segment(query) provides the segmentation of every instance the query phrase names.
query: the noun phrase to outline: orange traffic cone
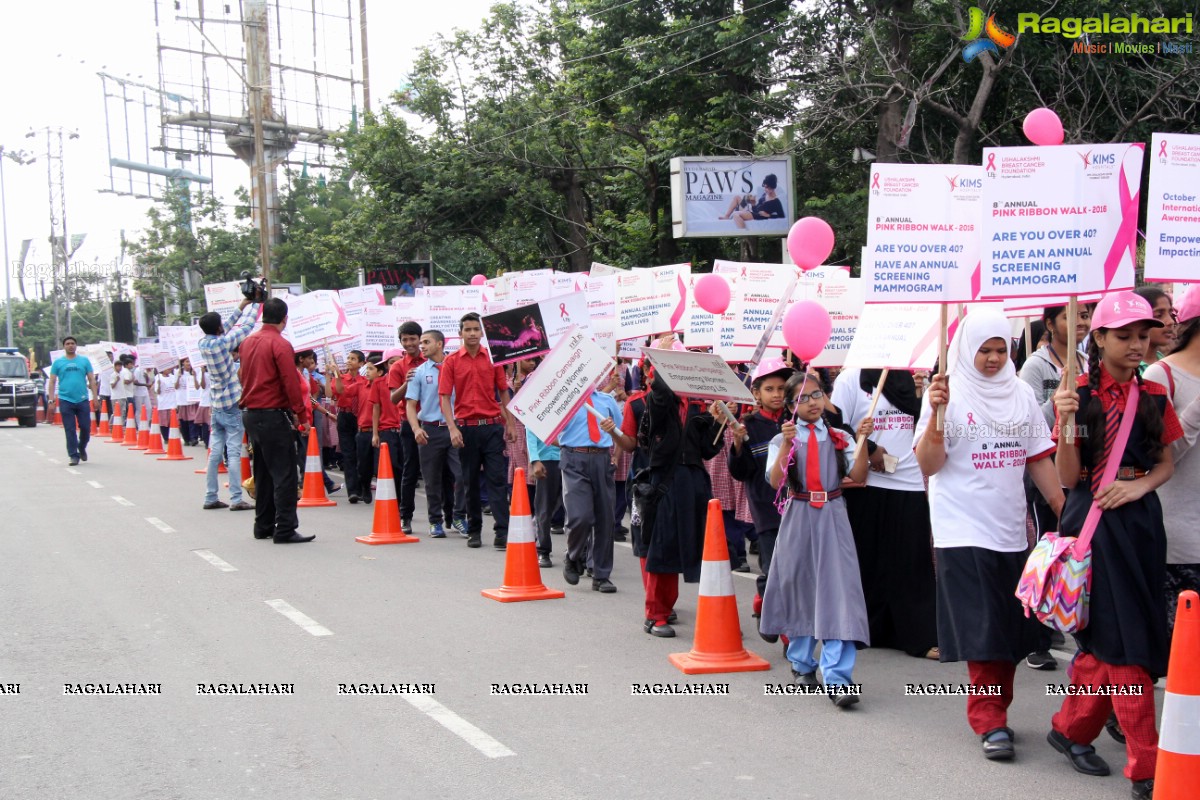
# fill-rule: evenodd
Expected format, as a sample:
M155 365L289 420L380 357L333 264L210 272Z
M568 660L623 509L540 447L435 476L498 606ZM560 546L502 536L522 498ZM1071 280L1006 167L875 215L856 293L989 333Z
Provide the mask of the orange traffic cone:
M671 663L686 674L707 674L769 670L769 663L746 649L743 645L720 500L709 500L707 522L693 648L689 653L676 653L669 656Z
M297 507L323 507L336 506L337 502L328 498L324 489L322 465L318 441L314 431L310 428L305 465L303 488L301 499L297 503Z
M502 602L510 602L565 598L564 591L549 589L543 584L538 563L535 536L524 471L518 467L514 474L507 543L504 582L500 588L481 590L483 596Z
M161 427L158 414L159 414L157 407L151 414L151 428L148 433L148 448L143 455L165 455L161 433Z
M378 458L379 467L374 501L375 503L372 531L369 536L356 537L357 542L372 545L377 545L420 542L419 538L404 534L401 529L398 502L395 490L394 474L391 466L389 449L387 443L381 443ZM309 460L314 457L314 447L310 446ZM319 472L317 478L319 483Z
M206 466L204 469L197 469L193 472L197 474L204 474L207 472L207 465L211 459L211 446L207 450L207 455L204 463ZM227 474L228 470L225 464L224 460L219 462L218 474Z
M52 425L62 426L62 421L60 409L56 403Z
M168 446L166 455L158 458L157 460L180 461L193 460L192 456L184 456L182 448L182 439L178 425L178 418L176 410L172 409L171 413Z
M100 417L99 426L97 432L97 436L107 436L111 434L109 423L109 416L102 403L101 404L99 413Z
M1172 642L1159 737L1159 748L1153 789L1155 800L1184 800L1195 797L1200 780L1200 666L1200 594L1189 589L1179 596Z
M144 404L139 413L136 444L131 450L142 451L149 449L149 424Z
M243 480L252 476L252 466L249 452L248 435L245 431L243 435L241 451L241 475Z
M132 448L136 448L137 444L138 430L138 422L131 406L128 410L128 418L124 433L122 444L127 447Z
M111 427L111 436L108 443L124 444L124 422L120 405L114 403L114 415Z

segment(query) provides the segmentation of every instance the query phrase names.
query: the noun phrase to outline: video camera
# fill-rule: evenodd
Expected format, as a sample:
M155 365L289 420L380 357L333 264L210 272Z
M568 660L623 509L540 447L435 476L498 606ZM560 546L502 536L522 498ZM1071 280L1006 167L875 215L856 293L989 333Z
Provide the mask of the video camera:
M265 280L261 279L255 280L250 271L241 271L242 282L240 285L240 290L244 297L254 303L263 303L267 298L267 292Z

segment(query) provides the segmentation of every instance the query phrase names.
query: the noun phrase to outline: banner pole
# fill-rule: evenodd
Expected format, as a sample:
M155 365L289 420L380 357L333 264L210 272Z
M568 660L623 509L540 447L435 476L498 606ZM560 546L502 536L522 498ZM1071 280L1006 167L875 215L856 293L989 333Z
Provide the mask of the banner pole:
M1069 298L1067 313L1068 343L1068 349L1066 369L1067 386L1074 389L1077 377L1076 371L1078 360L1076 356L1077 349L1076 330L1078 311L1078 296L1073 294ZM1075 413L1068 413L1063 423L1063 441L1067 444L1074 444L1075 438Z
M880 378L874 392L871 404L866 418L873 418L878 403L883 391L884 385L889 374L890 369L886 368L881 371ZM856 449L862 447L867 435L859 434L856 443Z
M948 345L949 307L947 303L942 303L940 312L939 349L938 375L947 375ZM936 430L941 433L944 429L945 405L941 405L937 410L936 425Z
M1024 321L1025 341L1026 342L1025 357L1028 361L1035 349L1035 344L1032 340L1032 318L1027 316Z

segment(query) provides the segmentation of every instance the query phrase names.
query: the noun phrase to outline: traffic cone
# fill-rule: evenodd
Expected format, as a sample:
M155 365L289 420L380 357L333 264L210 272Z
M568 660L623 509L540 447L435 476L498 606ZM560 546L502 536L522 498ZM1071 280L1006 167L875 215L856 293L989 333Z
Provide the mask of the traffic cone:
M111 428L111 436L108 443L124 444L124 421L122 415L120 404L115 404L115 410Z
M99 414L99 426L97 432L97 436L107 436L111 434L109 423L109 416L102 403L101 404Z
M405 535L401 530L398 502L395 490L394 476L390 460L390 453L387 443L380 444L378 460L379 464L372 531L370 535L356 537L357 542L372 545L394 544L420 542L419 538ZM314 447L310 446L308 459L317 458L318 470L317 481L320 486L319 465L319 455L314 454Z
M1200 784L1200 594L1191 589L1180 594L1176 613L1159 735L1159 746L1153 790L1155 800L1189 800L1196 797L1197 788Z
M328 507L337 505L336 501L329 499L326 494L323 482L322 464L317 437L310 427L305 467L302 498L297 503L297 507Z
M138 430L138 422L136 417L132 410L129 410L129 417L126 424L122 444L129 448L136 448L137 444Z
M193 460L193 457L184 455L182 447L182 438L179 429L177 411L172 408L170 422L169 437L166 455L158 458L157 460L180 461Z
M151 413L151 428L148 432L148 448L143 455L165 455L161 433L161 427L158 415L158 410L156 407Z
M149 449L149 423L147 417L145 405L140 410L137 430L136 445L130 449L137 451L144 451Z
M532 600L559 599L566 597L563 591L549 589L543 584L539 567L533 523L524 471L518 467L514 473L503 585L499 588L481 590L483 596L502 602L514 602Z
M197 474L205 474L207 471L207 465L211 458L211 447L208 447L205 462L206 467L203 469L197 469L193 472ZM228 470L223 459L219 463L218 474L227 474Z
M241 473L243 480L252 476L252 468L248 442L248 435L244 430L241 451Z
M696 631L692 650L688 653L676 653L669 656L670 662L686 674L709 674L768 670L770 666L768 662L749 651L743 645L720 500L709 500L707 522L696 619Z
M55 412L53 416L53 425L62 426L62 421L60 409L57 403L55 407Z

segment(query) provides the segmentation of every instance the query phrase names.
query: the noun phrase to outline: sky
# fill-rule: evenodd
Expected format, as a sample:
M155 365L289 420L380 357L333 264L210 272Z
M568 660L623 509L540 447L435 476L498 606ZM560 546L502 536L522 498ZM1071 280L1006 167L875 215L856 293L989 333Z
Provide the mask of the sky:
M154 86L158 81L154 0L6 2L0 39L0 147L37 157L35 163L23 166L4 159L9 263L19 258L22 239L46 241L50 230L46 127L78 132L78 138L63 140L68 230L71 234L88 233L88 241L76 257L106 263L114 252L120 229L128 236L145 225L148 202L98 191L109 188L108 151L102 83L98 71ZM372 108L378 108L390 93L402 85L418 48L457 28L474 29L486 15L493 0L453 0L432 4L368 0L367 8ZM234 160L216 159L218 193L230 197L238 185L249 186L249 170ZM176 13L169 2L161 3L165 13ZM308 5L297 0L284 0L284 5ZM351 0L357 25L358 0ZM184 7L194 7L198 0L186 0ZM34 138L25 138L30 129L39 131Z

